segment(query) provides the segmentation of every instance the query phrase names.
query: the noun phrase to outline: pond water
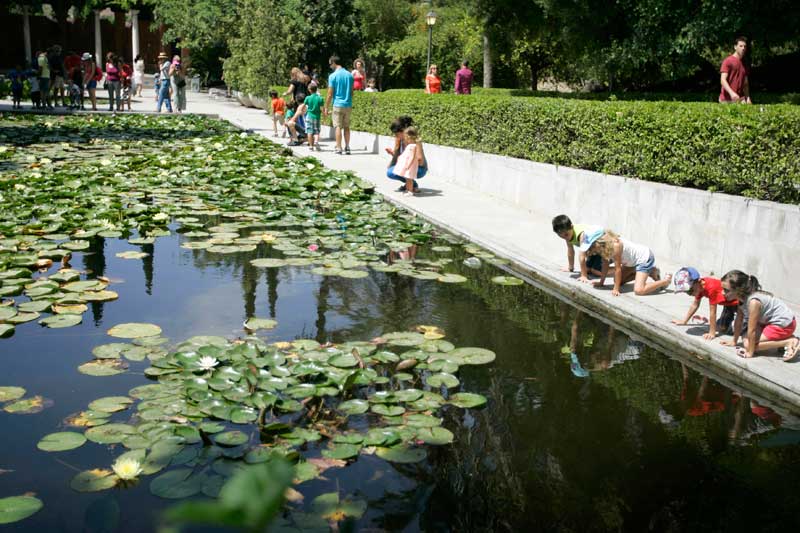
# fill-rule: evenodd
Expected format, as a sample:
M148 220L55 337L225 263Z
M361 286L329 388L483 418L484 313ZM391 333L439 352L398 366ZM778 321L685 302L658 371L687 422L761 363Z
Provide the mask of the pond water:
M155 382L143 374L151 361L129 361L127 371L100 378L78 372L97 346L116 341L106 331L119 323L140 322L160 325L168 349L195 335L244 338L243 322L252 317L276 319L277 327L255 333L267 343L305 339L336 344L373 339L387 333L411 331L420 325L438 326L453 345L483 347L497 354L491 364L460 366L457 389L486 396L487 405L472 409L443 408L443 425L455 435L453 444L428 447L427 460L397 464L363 452L345 466L328 468L318 477L294 486L304 499L289 506L303 510L316 496L333 491L367 503L364 512L342 521L339 527L350 530L457 531L505 530L596 531L785 530L800 527L795 481L800 473L800 437L795 422L722 385L531 285L500 285L491 278L509 275L493 264L491 256L433 229L428 243L399 248L378 258L387 265L447 261L447 272L465 276L463 283L446 283L371 269L358 279L319 274L314 265L258 268L250 260L284 255L261 242L253 250L222 254L180 246L197 240L178 233L180 223L169 223L170 234L136 247L121 238L92 237L89 249L73 252L70 267L92 277L106 277L118 300L89 303L81 324L63 329L43 328L35 322L17 325L14 335L0 340L1 386L19 386L50 401L44 411L26 415L0 412L0 498L34 492L45 506L27 519L3 527L10 531L153 531L162 511L176 502L150 494L151 476L101 492L80 493L69 488L77 472L110 466L126 449L120 444L105 445L89 442L73 450L47 453L35 447L43 436L58 431L84 431L66 426L64 421L100 397L127 395L131 388ZM323 444L310 442L301 449L305 457L319 457ZM220 215L198 216L206 229L225 222ZM123 259L116 254L134 249L149 254L141 259ZM130 421L134 409L113 413L112 422ZM480 268L469 268L462 261L475 255L483 257ZM257 441L259 432L246 424L238 427ZM251 224L241 234L270 229ZM33 277L56 273L57 265ZM280 525L294 531L291 520Z

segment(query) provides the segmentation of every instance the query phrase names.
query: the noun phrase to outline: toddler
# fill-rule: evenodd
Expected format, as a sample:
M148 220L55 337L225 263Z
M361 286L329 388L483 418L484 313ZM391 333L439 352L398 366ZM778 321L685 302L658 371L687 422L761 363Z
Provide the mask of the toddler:
M277 91L273 90L269 92L271 104L274 137L278 137L278 131L277 126L279 122L283 130L281 136L285 138L286 133L283 127L286 124L284 119L286 110L286 105L285 100L278 95Z

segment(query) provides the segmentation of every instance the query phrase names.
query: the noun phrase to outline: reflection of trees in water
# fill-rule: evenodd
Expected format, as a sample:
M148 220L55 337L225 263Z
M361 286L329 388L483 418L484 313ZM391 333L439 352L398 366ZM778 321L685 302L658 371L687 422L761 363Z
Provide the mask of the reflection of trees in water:
M154 244L146 244L140 246L142 252L149 254L142 258L142 266L145 282L145 290L147 295L152 295L154 272L154 251L155 247Z
M83 266L84 270L93 272L93 276L100 277L105 275L106 266L105 249L106 239L98 236L90 240L90 246L82 256ZM102 321L104 302L89 302L95 326L99 326Z

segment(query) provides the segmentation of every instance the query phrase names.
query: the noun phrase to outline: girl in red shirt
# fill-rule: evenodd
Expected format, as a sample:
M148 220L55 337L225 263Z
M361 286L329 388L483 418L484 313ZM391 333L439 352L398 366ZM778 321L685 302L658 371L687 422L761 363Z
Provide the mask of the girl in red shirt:
M425 94L436 94L441 93L441 80L438 76L438 69L437 65L431 65L428 73L425 79Z

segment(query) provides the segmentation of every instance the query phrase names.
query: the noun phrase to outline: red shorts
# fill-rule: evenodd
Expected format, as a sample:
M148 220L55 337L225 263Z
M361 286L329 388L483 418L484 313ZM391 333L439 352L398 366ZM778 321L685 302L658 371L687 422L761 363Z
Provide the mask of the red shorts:
M764 327L761 334L768 340L773 341L778 341L787 339L791 337L795 331L796 327L796 318L786 327L782 327L770 324Z

